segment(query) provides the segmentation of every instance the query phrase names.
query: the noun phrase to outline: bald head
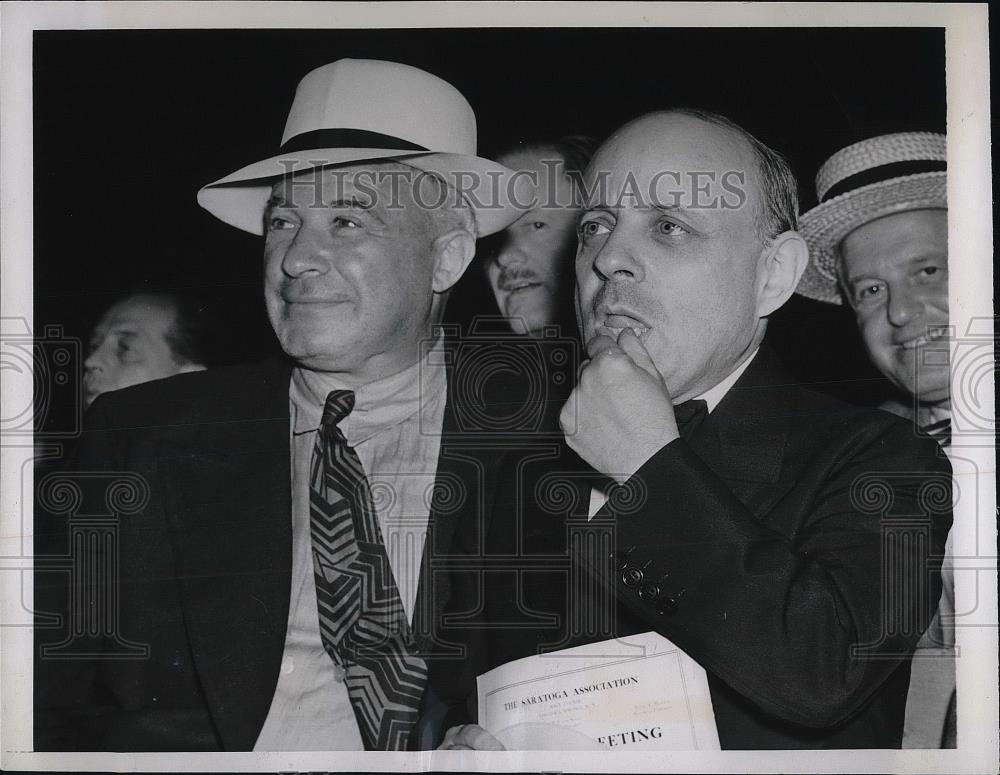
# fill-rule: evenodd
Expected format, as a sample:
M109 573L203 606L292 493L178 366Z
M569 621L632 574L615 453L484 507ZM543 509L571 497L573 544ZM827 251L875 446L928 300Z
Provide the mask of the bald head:
M600 147L585 174L587 205L578 227L579 245L576 261L577 299L583 338L588 344L598 337L618 338L627 327L638 336L676 403L699 395L720 382L753 353L764 336L767 318L791 296L808 259L804 241L795 231L794 180L783 161L727 119L685 111L669 111L646 115L623 126ZM773 179L787 179L791 185L772 186Z
M703 209L718 206L728 209L747 209L759 239L764 242L780 234L797 228L798 204L797 181L786 159L738 125L721 115L693 109L675 109L646 114L622 126L600 148L589 169L593 186L600 171L621 163L631 164L631 170L649 169L656 178L651 198L660 199L660 204L671 203Z

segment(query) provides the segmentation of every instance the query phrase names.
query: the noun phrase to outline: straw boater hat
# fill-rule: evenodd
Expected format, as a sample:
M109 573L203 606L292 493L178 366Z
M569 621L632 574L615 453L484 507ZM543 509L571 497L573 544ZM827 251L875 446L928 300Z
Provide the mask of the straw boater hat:
M914 132L884 135L860 142L838 151L823 164L816 177L817 196L820 204L800 217L799 230L808 243L810 260L796 290L799 294L815 300L836 304L842 304L836 273L838 246L851 231L877 218L900 212L921 209L946 209L946 135L926 132Z
M226 223L255 234L263 234L263 215L275 177L325 166L370 161L396 160L439 176L462 192L474 212L479 236L502 230L523 213L512 205L509 182L514 173L506 167L476 156L477 130L474 112L463 96L444 80L411 66L386 61L342 59L313 70L299 82L277 155L249 165L202 188L198 193L198 203ZM513 196L520 201L528 200L519 191Z

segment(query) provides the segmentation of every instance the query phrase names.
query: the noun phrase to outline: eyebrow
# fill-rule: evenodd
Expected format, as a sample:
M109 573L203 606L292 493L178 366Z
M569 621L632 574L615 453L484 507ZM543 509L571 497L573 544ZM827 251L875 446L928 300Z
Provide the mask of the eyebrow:
M665 214L680 213L688 212L692 209L700 209L698 208L687 208L677 205L672 205L649 203L651 204L644 204L640 207L635 209L656 210ZM582 209L583 213L601 210L611 212L622 209L620 203L616 204L600 203Z
M934 252L916 254L904 260L904 265L908 268L916 267L924 264L933 263L942 263L947 267L947 259L945 255ZM882 279L880 274L872 273L862 272L848 277L846 282L850 285L861 281L878 280Z
M700 208L687 208L677 205L668 205L650 204L649 209L655 210L661 213L669 215L674 214L689 214L692 210L696 210Z
M702 228L702 222L696 209L691 209L676 205L666 205L648 204L635 209L671 216L682 216L691 228ZM616 218L622 207L619 205L601 204L581 210L576 222L579 224L584 216L594 212L604 212Z
M380 215L375 202L366 202L353 197L348 197L334 200L321 206L324 210L356 210L370 214L375 220L384 225L386 220ZM264 215L265 219L269 218L275 209L295 209L295 205L280 197L273 196L268 200Z
M333 200L325 205L330 209L358 209L368 211L374 209L374 204L351 197L350 198Z
M107 334L117 336L118 340L127 339L134 339L139 338L139 332L135 329L127 329L116 327L110 330Z
M336 199L322 206L332 209L337 208L343 209L348 208L353 209L370 210L374 208L374 204L354 197ZM266 209L285 208L294 209L295 205L284 198L279 196L271 196L266 203Z
M88 340L88 346L94 346L105 339L110 335L114 335L120 337L130 337L134 338L138 337L138 330L134 328L124 328L118 325L113 325L103 330L95 328Z

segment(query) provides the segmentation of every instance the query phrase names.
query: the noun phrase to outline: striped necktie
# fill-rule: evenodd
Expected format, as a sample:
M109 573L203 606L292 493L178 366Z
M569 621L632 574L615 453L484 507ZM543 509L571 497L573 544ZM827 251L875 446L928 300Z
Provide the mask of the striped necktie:
M414 655L415 648L412 635L385 550L368 481L360 459L337 426L354 408L354 392L336 389L328 394L316 440L310 475L310 515L313 563L322 643L330 658L345 671L345 681L366 750L405 750L426 680L427 670L424 660Z

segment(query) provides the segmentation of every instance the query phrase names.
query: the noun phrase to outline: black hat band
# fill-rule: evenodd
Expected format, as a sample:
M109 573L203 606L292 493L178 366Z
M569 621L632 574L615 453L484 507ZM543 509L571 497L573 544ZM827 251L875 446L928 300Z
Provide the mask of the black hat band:
M847 177L830 187L825 193L820 201L825 202L835 197L866 186L906 176L924 173L946 171L947 165L945 161L923 160L915 160L889 163L868 169Z
M315 130L299 134L291 138L279 148L279 153L291 153L326 148L390 148L399 150L428 151L429 149L411 142L392 136L366 130L336 128Z

